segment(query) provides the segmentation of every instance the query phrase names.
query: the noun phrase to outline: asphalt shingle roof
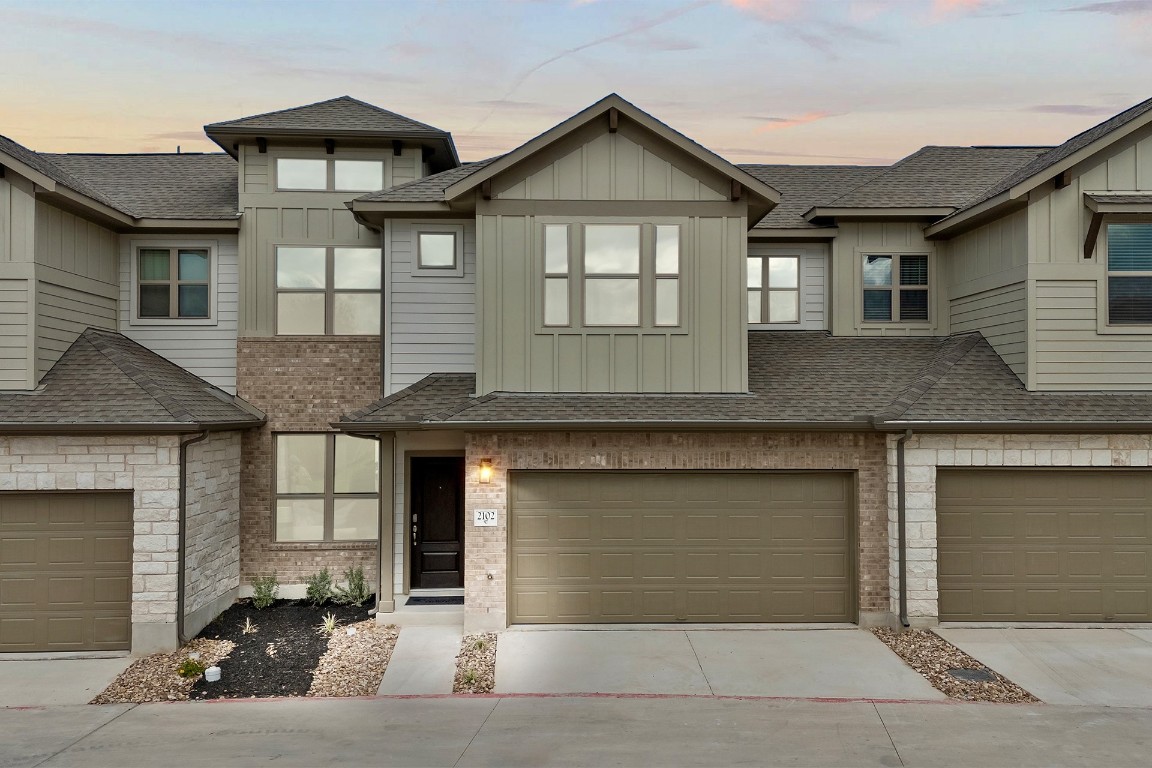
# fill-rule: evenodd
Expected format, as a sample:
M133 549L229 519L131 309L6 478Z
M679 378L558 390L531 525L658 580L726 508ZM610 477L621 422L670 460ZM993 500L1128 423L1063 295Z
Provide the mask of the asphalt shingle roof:
M927 146L894 164L857 187L823 204L831 208L950 207L957 208L998 180L1027 164L1050 148L1046 147L973 147Z
M38 172L71 189L106 205L118 209L115 203L98 190L59 167L50 160L48 156L36 152L4 136L0 136L0 151L18 160Z
M404 116L348 96L342 96L315 103L206 125L205 130L210 133L215 130L242 129L333 131L375 133L422 134L445 136L447 132Z
M91 187L98 187L117 209L138 218L185 219L234 219L238 217L238 163L225 153L189 154L139 154L117 155L93 154L45 154L40 156Z
M767 216L755 225L754 229L791 229L819 227L803 218L803 214L813 206L822 205L874 178L888 166L759 165L742 164L740 168L781 192L781 201Z
M480 170L501 157L497 156L483 160L464 164L456 168L445 171L379 191L369 193L355 199L361 202L440 202L445 200L445 191L448 187Z
M1097 202L1106 203L1129 204L1145 204L1152 203L1152 192L1146 193L1113 193L1109 192L1093 193L1089 192L1084 194L1089 198Z
M175 427L256 426L263 422L263 415L243 401L228 394L118 333L88 327L75 341L45 376L39 389L28 392L0 392L0 427L32 424L59 427L82 425L161 425Z

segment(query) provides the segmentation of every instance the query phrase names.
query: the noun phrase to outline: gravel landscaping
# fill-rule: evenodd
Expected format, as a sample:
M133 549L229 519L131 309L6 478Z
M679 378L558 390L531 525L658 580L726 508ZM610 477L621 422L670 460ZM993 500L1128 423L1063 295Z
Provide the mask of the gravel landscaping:
M155 654L136 660L103 691L92 700L90 704L133 703L155 702L187 699L196 679L180 677L177 673L178 665L195 654L199 654L198 661L206 667L215 665L232 651L234 644L226 640L195 639L179 650L168 654Z
M340 628L331 636L326 653L321 658L314 672L307 696L364 696L376 694L393 651L400 631L395 625L379 626L373 618Z
M491 692L494 688L497 639L497 633L466 634L462 639L460 652L456 659L456 671L452 693L478 694Z
M1018 685L992 670L929 630L908 630L900 631L876 627L872 632L905 662L929 681L931 685L951 698L966 701L1009 703L1040 703L1038 699Z

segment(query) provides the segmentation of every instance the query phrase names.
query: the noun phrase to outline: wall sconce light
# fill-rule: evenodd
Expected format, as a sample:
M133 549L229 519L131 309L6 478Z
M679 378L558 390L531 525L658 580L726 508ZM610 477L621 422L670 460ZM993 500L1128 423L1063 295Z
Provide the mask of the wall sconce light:
M479 463L479 482L485 484L490 483L494 473L492 461L490 458L482 458Z

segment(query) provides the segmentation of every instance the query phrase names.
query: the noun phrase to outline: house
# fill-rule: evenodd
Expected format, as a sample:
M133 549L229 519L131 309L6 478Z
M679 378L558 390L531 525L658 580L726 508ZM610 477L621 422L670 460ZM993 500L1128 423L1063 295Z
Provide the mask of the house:
M499 629L512 624L837 622L928 625L941 621L1142 622L1152 615L1152 99L1054 147L927 147L888 167L735 165L613 94L499 158L461 164L450 133L348 97L205 126L223 154L49 155L0 139L0 651L172 647L249 589L253 577L274 572L290 596L317 570L362 567L378 588L378 617L389 621L411 594L463 594L466 627Z

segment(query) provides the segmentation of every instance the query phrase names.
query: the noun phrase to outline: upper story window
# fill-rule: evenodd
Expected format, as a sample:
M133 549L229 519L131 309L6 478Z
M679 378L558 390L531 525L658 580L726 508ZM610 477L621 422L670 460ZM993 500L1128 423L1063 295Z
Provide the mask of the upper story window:
M863 256L863 321L868 322L926 322L929 318L929 260L927 254L868 254Z
M1110 224L1107 228L1108 323L1118 325L1137 325L1152 324L1152 224L1134 224Z
M543 312L545 326L569 326L575 324L590 327L674 327L681 323L680 294L681 258L679 225L605 224L546 224L544 228L544 289Z
M301 158L277 158L276 163L276 189L281 190L312 191L338 191L359 192L376 191L384 188L384 162L379 160L348 160Z
M278 246L276 250L277 335L377 335L381 333L381 252L379 248L307 246Z
M212 247L149 246L136 247L134 269L135 287L133 319L143 321L170 320L206 320L212 317Z
M278 434L275 438L276 493L275 516L276 541L282 542L372 540L377 538L379 514L379 444L375 440L335 434Z
M799 256L750 256L748 260L748 322L754 324L783 323L799 323L800 291L799 283L800 261Z

